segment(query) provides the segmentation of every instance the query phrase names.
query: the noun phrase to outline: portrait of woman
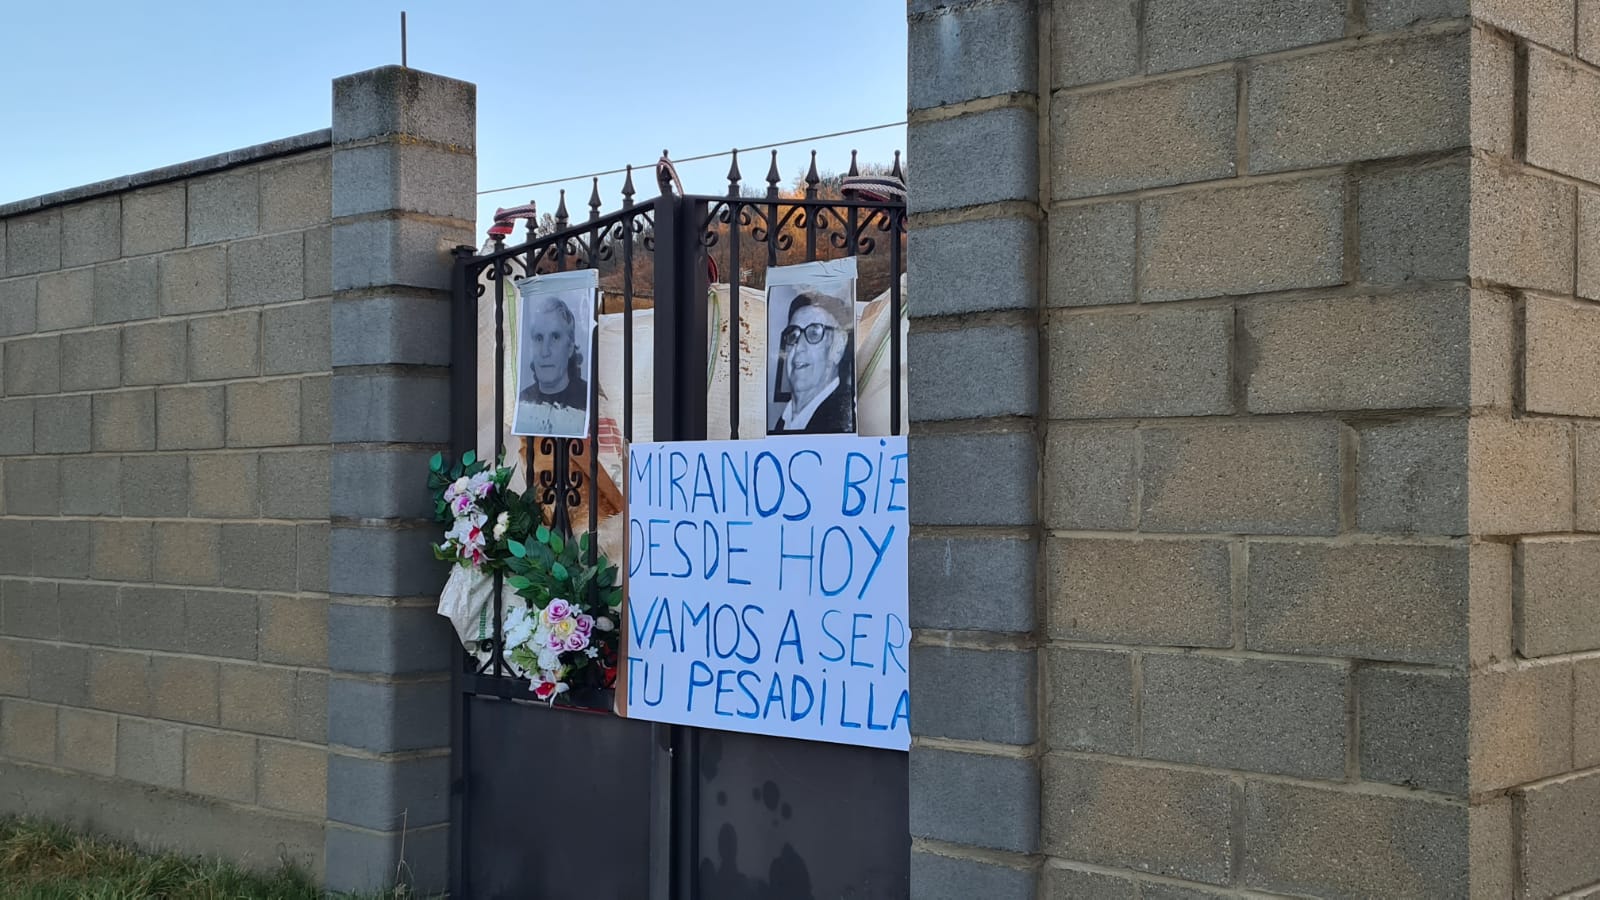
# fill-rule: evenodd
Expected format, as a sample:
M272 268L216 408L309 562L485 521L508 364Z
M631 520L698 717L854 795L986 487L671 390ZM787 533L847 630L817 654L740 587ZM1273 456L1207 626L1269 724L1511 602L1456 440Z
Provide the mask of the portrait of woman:
M589 422L591 348L598 274L594 269L537 276L516 283L519 295L517 389L512 432L519 435L587 438Z

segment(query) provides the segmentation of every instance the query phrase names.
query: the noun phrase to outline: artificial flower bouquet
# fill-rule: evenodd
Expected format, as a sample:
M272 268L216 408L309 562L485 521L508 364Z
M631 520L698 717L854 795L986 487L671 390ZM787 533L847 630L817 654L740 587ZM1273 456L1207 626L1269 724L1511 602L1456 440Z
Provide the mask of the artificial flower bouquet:
M589 533L573 541L542 523L537 503L527 495L508 489L512 468L486 465L470 451L448 468L439 453L430 460L429 486L434 495L436 520L449 523L443 542L432 549L437 558L452 563L451 575L441 596L439 611L451 619L464 643L485 661L493 651L490 615L493 579L499 573L521 602L505 602L502 624L505 663L517 677L528 679L534 696L551 703L569 700L573 689L606 689L615 686L620 642L620 607L622 596L618 568L592 549Z

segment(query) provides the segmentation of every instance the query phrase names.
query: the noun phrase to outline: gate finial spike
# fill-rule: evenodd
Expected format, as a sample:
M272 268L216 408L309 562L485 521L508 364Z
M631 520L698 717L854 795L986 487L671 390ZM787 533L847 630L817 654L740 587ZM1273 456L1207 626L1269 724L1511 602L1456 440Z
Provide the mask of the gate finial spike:
M766 178L769 197L776 197L778 193L778 185L781 179L777 163L778 153L775 148L771 153L771 163Z
M901 152L897 149L894 153L894 163L891 171L891 175L898 179L904 180L904 174L901 165Z
M589 202L590 216L591 220L599 217L602 202L598 190L598 177L594 177L591 195Z
M565 201L565 189L560 189L560 201L555 215L555 219L557 230L565 230L569 221L569 215Z
M852 177L859 176L860 173L858 168L857 159L857 150L852 149L851 154L851 163L847 174Z
M816 165L816 151L812 149L809 169L804 179L807 186L806 193L808 199L814 199L817 194L817 188L821 180Z
M734 148L731 153L732 159L727 177L729 182L729 188L728 193L730 197L735 197L739 195L739 183L742 177L738 164L738 149Z
M635 188L632 177L632 166L630 164L626 166L626 175L624 184L622 189L623 203L624 206L632 206L635 193Z

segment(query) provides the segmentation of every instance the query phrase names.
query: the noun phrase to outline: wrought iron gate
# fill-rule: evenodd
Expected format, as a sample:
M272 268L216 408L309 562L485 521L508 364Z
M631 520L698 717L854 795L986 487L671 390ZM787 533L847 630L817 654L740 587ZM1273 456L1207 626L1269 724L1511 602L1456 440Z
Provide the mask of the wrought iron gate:
M906 753L656 724L613 716L608 691L578 697L574 707L546 707L507 669L499 648L502 590L494 587L494 638L462 658L454 679L452 793L452 896L464 898L617 898L625 900L799 900L803 898L901 898L908 894L909 837ZM494 316L494 451L505 450L506 322L510 280L532 274L587 268L600 269L604 313L621 317L622 359L600 357L599 328L590 344L593 371L621 366L620 422L603 417L598 376L590 379L590 440L526 439L515 450L552 528L597 534L616 501L606 493L602 456L628 441L739 438L741 350L740 281L757 283L770 265L857 256L861 297L886 293L889 425L900 434L905 205L841 196L818 178L815 161L798 197L781 194L775 150L764 190L745 195L735 155L726 196L676 196L667 184L655 200L636 204L630 171L619 211L603 215L596 181L586 222L570 223L563 200L550 233L539 234L530 220L525 243L508 248L499 237L489 252L457 251L452 337L453 450L458 455L478 445L477 321L481 305L492 303ZM715 374L710 340L724 323L709 294L715 273L726 283L727 433L708 433L708 383ZM646 409L635 409L636 324L648 309L651 323L647 435L639 432Z

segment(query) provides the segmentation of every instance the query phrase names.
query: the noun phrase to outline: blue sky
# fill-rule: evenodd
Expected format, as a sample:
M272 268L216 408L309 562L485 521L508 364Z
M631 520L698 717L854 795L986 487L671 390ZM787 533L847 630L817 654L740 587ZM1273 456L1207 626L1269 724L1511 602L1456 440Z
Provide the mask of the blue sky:
M410 66L477 83L479 190L652 162L665 147L682 157L903 120L906 106L906 10L901 0L621 0L457 2L438 0L282 0L270 3L0 0L0 203L175 163L329 126L330 81L337 76L399 61L399 11L407 10ZM844 170L855 147L864 161L887 161L904 143L903 127L818 142L819 169ZM559 187L567 187L573 217L587 215L588 181L480 196L479 237L493 209L533 200L553 212ZM681 167L689 191L719 193L726 189L727 158ZM806 146L779 150L785 183L806 170ZM760 182L767 169L767 152L740 157L745 180ZM615 208L622 177L600 180L605 209ZM655 194L649 172L635 181L642 198Z

